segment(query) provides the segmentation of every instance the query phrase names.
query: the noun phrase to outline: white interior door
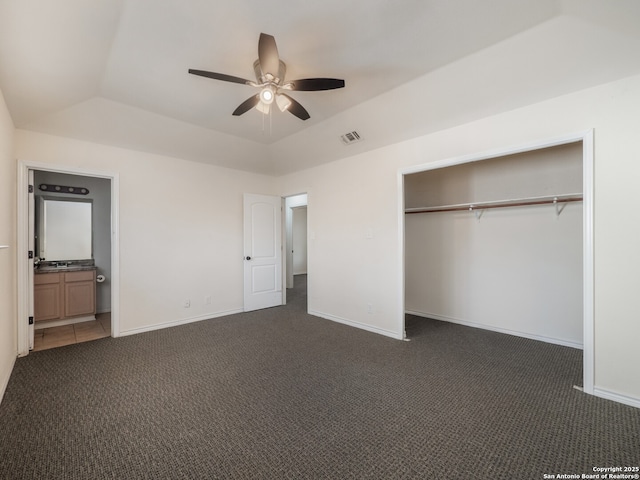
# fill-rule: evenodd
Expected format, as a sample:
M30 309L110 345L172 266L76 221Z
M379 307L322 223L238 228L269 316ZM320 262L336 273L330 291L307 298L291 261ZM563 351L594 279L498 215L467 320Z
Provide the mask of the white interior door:
M34 349L34 284L35 230L35 215L34 170L28 170L28 251L31 252L28 259L27 274L29 288L28 291L28 313L29 323L28 330L29 350Z
M251 311L281 305L283 301L282 290L282 248L281 201L280 197L264 195L244 194L244 311Z

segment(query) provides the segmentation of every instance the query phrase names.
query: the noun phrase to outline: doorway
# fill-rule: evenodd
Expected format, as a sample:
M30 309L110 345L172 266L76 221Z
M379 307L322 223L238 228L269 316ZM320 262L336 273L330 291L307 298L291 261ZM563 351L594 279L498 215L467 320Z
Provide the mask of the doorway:
M243 197L244 248L243 259L243 268L244 312L287 304L287 289L294 289L295 273L302 282L298 286L304 290L304 302L306 311L307 269L307 208L308 198L306 193L283 197L271 195L245 193Z
M30 209L35 204L35 190L42 194L50 185L74 187L74 182L81 182L83 187L95 192L102 191L98 213L100 234L95 237L94 248L97 274L104 278L96 290L96 309L99 319L93 332L87 327L83 328L68 322L66 338L67 343L75 343L79 340L97 338L96 328L100 328L106 336L118 337L119 333L119 300L118 289L119 285L118 222L118 175L70 167L54 166L32 162L18 161L18 200L18 258L29 259L18 263L18 356L27 355L33 346L35 326L33 305L34 283L34 265L36 249L34 240L36 228L34 216ZM43 191L39 189L40 184L47 185ZM79 282L76 291L83 287ZM28 182L31 174L32 183ZM61 195L62 189L56 192Z
M111 179L35 170L33 179L35 224L34 237L34 317L34 333L33 350L37 351L111 336ZM62 275L71 279L84 276L92 280L64 282L64 289L52 280L60 280ZM76 205L86 210L86 224L80 223ZM68 295L73 302L73 308L65 299ZM66 265L56 271L58 264Z
M582 269L582 283L579 287L582 292L582 327L583 363L583 390L587 393L594 394L594 323L593 300L594 272L593 257L593 130L587 131L516 147L506 148L480 154L444 160L401 170L398 175L399 204L401 208L399 214L400 224L401 274L400 283L402 287L400 300L401 310L398 314L402 332L406 332L405 323L407 308L405 295L407 291L406 272L406 209L405 200L406 196L405 185L406 176L413 174L469 164L476 162L571 144L580 143L582 147L581 155L582 179L582 227L581 231L582 251L581 259ZM481 211L478 209L473 213L482 227ZM472 206L467 205L467 210L473 210ZM450 237L450 241L456 240ZM480 256L483 252L477 252Z
M298 298L307 298L308 280L308 227L307 222L308 196L306 192L284 198L285 219L284 223L285 231L285 283L286 287L283 304L287 303L287 295L294 295Z
M294 276L307 274L307 206L300 206L292 209L292 272Z

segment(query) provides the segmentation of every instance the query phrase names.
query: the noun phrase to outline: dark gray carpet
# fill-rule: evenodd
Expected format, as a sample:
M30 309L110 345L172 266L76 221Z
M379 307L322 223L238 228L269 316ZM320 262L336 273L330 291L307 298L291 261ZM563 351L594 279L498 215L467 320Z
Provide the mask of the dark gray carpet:
M572 387L581 383L581 351L451 324L409 317L410 342L399 341L305 315L305 277L297 277L296 289L288 294L290 305L116 339L111 338L40 352L18 359L0 409L0 479L74 479L351 478L542 479L544 474L591 474L594 466L640 466L640 410L583 394Z

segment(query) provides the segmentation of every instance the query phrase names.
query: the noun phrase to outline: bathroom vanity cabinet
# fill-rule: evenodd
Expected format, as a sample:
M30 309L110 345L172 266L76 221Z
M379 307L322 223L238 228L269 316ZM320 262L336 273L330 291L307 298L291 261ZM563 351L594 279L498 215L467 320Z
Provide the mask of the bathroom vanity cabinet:
M95 317L96 309L96 268L73 271L49 271L39 272L34 275L34 321L61 320L82 317Z

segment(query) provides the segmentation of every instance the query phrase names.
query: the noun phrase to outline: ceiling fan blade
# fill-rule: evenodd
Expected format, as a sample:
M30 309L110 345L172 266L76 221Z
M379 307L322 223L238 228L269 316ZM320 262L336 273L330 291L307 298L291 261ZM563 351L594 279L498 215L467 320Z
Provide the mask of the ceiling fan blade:
M233 113L234 116L239 116L245 113L258 104L260 100L260 95L258 94L249 98L239 105Z
M260 35L258 49L258 54L260 66L263 75L269 73L275 77L278 75L279 67L279 56L274 36L262 33Z
M244 84L248 84L252 83L249 80L229 75L218 73L201 70L189 69L188 72L195 75L206 77L218 80L235 83Z
M283 93L279 93L288 99L292 104L286 109L295 116L302 120L306 120L310 118L310 116L306 109L298 102L290 96Z
M345 81L341 79L327 78L309 78L307 79L303 79L295 80L290 82L292 86L291 89L297 91L317 91L337 89L345 87Z

